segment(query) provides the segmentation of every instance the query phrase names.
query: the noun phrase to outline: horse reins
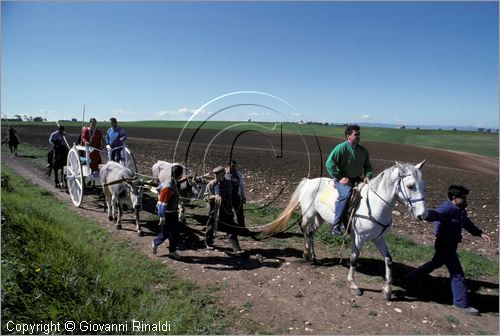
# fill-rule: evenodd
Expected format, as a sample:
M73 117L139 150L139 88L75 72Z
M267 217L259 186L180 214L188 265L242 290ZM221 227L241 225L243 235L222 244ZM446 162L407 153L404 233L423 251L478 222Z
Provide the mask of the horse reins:
M354 213L351 216L357 217L369 220L383 227L382 231L376 239L378 239L392 224L392 219L387 225L381 222L374 218L373 218L370 204L368 194L369 190L370 191L380 198L384 203L389 204L386 200L381 197L376 191L369 187L367 191L366 203L368 210L368 216ZM401 192L403 198L409 207L412 208L413 203L421 202L425 201L425 198L412 199L404 192L405 188L402 188L401 185L403 183L403 178L410 175L399 175L398 178L397 188L397 192Z

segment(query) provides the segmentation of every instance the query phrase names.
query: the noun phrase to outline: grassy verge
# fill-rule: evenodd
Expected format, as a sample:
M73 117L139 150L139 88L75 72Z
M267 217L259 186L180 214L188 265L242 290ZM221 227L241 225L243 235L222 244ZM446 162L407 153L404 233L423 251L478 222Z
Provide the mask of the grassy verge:
M19 323L36 323L54 321L91 321L95 323L121 323L134 320L147 321L151 323L169 321L172 334L223 334L228 326L234 323L235 317L224 313L215 303L212 294L178 278L159 261L148 258L131 248L129 243L118 239L100 227L98 223L80 217L69 207L62 205L49 193L33 186L2 165L2 267L2 333L9 333L5 326L9 320ZM129 327L128 331L115 332L119 334L129 333L138 334ZM77 334L87 333L78 329ZM252 326L253 324L240 322L244 325ZM250 326L247 332L254 332ZM155 333L149 330L146 334ZM61 329L62 334L68 333Z

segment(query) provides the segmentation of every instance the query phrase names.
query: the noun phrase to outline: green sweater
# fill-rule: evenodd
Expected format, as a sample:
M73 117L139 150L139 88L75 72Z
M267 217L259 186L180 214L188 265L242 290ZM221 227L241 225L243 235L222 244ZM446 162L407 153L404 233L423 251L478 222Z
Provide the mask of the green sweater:
M347 140L335 147L329 156L326 162L326 169L330 176L339 180L344 177L347 177L351 179L360 178L364 172L365 176L372 177L373 173L368 152L364 147L358 144L356 148L353 148Z

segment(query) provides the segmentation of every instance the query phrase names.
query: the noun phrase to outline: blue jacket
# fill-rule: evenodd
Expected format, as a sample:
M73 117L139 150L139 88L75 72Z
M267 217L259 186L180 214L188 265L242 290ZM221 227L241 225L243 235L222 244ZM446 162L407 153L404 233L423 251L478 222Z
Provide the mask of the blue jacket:
M123 140L124 142L127 138L127 137L124 131L119 127L115 130L111 127L110 127L107 132L105 140L106 144L108 144L113 148L118 147L123 145Z
M428 216L424 219L427 221L434 221L434 229L435 235L438 241L454 243L459 243L462 239L462 227L474 236L480 236L483 232L468 218L467 211L458 207L449 200L447 200L434 210L428 210Z

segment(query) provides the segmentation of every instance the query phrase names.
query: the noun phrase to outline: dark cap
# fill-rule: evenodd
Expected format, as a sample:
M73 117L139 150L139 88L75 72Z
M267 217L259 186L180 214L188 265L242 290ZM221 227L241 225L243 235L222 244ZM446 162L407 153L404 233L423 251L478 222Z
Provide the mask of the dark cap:
M216 174L221 172L225 172L225 171L224 167L220 166L218 166L212 170L213 171L211 172Z
M111 117L113 118L110 118L110 122L115 122L116 124L117 120L115 117Z
M65 129L63 125L59 125L61 126L58 126L58 130L60 131L64 131Z
M466 196L469 194L469 190L466 188L462 186L458 185L450 185L448 189L448 196L450 199L454 196L457 197Z

